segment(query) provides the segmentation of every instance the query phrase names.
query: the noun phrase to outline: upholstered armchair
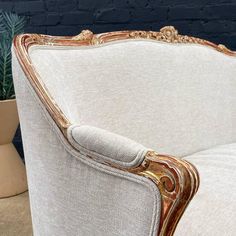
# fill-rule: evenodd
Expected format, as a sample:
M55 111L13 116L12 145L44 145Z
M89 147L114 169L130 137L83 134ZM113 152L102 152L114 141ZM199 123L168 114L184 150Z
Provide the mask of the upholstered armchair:
M236 142L236 62L235 53L222 45L218 45L198 38L180 35L172 26L162 28L160 32L144 31L125 31L96 34L86 30L73 37L64 37L29 34L20 35L15 38L13 48L13 63L14 81L22 132L26 163L34 235L122 236L173 235L185 236L206 235L235 235L236 197ZM198 192L199 176L202 181Z

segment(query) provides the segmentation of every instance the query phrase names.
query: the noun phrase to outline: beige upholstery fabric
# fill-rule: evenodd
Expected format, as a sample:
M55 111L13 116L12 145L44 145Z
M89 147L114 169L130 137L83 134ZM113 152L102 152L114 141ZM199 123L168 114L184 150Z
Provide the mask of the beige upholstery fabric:
M98 162L107 162L115 164L122 167L135 167L139 165L143 161L146 154L148 150L140 144L137 143L132 140L126 138L104 130L95 127L87 126L82 126L72 125L68 130L68 135L69 139L74 147L81 151L86 153L90 156L94 158L98 158Z
M48 89L59 106L74 125L68 132L73 148L66 142L30 87L26 82L25 77L13 54L14 79L22 128L29 186L34 233L35 235L128 236L136 236L157 235L161 206L159 192L150 180L120 171L103 165L99 162L113 162L122 166L135 166L141 162L147 147L160 152L183 156L194 163L200 171L201 185L198 195L192 202L177 230L176 235L206 236L233 235L236 229L233 221L235 217L235 174L233 170L236 164L235 157L236 145L234 144L191 155L189 154L221 144L236 143L236 111L236 95L235 91L236 81L236 59L206 47L194 45L176 45L139 40L131 40L99 46L79 48L35 47L30 53L33 64ZM85 157L92 154L95 160Z
M16 59L13 52L13 64L14 80L22 132L29 188L29 192L34 236L122 236L141 236L145 235L156 236L158 229L161 206L159 192L154 183L147 179L103 165L85 156L86 153L77 151L70 146L62 136L57 128L39 101L34 92L27 82L25 76Z
M39 47L32 49L30 54L34 65L51 93L70 120L74 123L93 126L100 128L125 136L159 152L180 156L189 154L218 145L232 142L236 142L236 105L236 58L225 55L205 46L182 44L168 44L145 40L131 40L105 45L82 48L67 48L47 47L43 49Z
M184 158L195 164L200 174L201 182L199 190L193 201L191 202L179 224L176 231L175 236L183 236L187 235L192 236L234 236L236 233L236 170L236 143L216 147L186 157Z

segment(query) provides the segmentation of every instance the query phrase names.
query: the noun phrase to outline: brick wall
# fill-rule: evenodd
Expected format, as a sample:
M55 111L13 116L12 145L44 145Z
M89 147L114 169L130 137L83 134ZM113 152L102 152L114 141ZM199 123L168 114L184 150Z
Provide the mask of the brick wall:
M95 32L100 32L127 29L159 30L163 25L174 25L181 33L194 35L211 40L217 43L222 43L236 50L236 0L19 0L15 1L9 0L0 0L0 9L11 10L27 17L27 23L26 32L35 32L56 35L75 35L83 29L88 28Z
M217 43L222 43L235 50L236 50L236 0L141 0L19 0L15 1L9 0L0 0L0 9L8 11L13 11L27 17L27 24L25 32L33 32L56 35L76 35L83 29L87 28L97 33L101 32L128 29L157 30L166 25L174 25L181 33L201 37ZM23 154L19 130L14 141L21 155Z

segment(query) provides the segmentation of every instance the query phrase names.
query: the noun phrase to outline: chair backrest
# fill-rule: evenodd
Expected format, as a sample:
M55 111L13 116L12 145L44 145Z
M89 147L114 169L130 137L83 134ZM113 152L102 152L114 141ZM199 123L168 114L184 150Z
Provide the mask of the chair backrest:
M234 53L221 45L218 46L203 40L179 35L173 27L166 27L160 32L116 32L108 34L96 35L86 32L74 38L64 38L64 43L59 43L48 38L43 45L32 46L29 51L29 57L35 69L51 95L70 122L85 125L90 125L105 129L127 137L159 152L182 156L217 145L236 141L236 58ZM76 41L80 42L77 47Z
M13 62L14 84L16 92L18 106L22 133L27 174L33 230L33 235L58 236L62 235L69 236L73 235L86 236L114 236L118 235L131 236L141 236L145 235L156 236L159 228L159 223L161 212L161 199L159 190L152 181L146 178L113 168L102 164L86 156L86 152L75 151L65 139L37 95L28 82L26 77L18 61L13 52Z

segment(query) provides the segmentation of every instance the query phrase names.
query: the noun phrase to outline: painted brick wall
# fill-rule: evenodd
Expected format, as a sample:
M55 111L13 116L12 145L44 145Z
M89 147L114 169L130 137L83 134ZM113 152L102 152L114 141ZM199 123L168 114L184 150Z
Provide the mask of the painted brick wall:
M88 28L95 32L100 32L127 29L159 30L163 25L174 25L181 33L194 35L211 40L217 43L222 43L236 50L236 0L19 0L15 1L9 0L0 0L0 9L16 12L27 17L27 23L26 32L35 32L56 35L75 35L83 29Z
M27 24L25 32L32 32L56 35L76 35L83 29L87 28L97 33L100 32L129 29L158 30L163 26L168 25L173 25L183 34L187 34L204 38L217 43L222 43L235 50L236 50L236 0L19 0L15 1L9 0L0 0L0 9L8 11L13 11L27 17ZM15 144L21 154L23 154L19 131L18 130L15 140Z

